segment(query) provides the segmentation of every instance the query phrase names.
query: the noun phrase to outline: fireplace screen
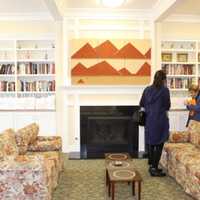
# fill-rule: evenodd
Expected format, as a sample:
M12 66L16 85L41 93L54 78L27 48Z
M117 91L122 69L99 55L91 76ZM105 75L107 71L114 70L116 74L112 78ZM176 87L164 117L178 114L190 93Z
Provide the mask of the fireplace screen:
M119 117L113 116L105 116L103 117L88 117L88 125L87 129L88 135L87 141L88 139L88 144L97 144L95 145L102 144L128 144L128 131L129 127L130 117L122 116L117 116Z
M104 153L111 152L128 152L133 156L137 157L138 151L138 125L133 122L132 117L133 112L137 111L139 106L81 106L81 117L80 115L81 123L80 131L81 135L81 158L93 158L104 157Z

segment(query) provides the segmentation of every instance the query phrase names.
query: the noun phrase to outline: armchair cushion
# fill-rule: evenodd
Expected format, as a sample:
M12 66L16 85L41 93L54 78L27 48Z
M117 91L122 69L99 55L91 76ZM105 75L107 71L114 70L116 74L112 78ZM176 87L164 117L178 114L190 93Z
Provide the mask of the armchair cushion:
M188 131L172 131L171 133L170 131L169 142L174 143L182 143L189 142L190 137L189 139L189 137L190 135Z
M62 147L62 142L61 137L57 136L38 136L36 141L28 146L28 151L60 151Z
M17 145L19 148L19 154L23 155L24 154L27 152L28 145L32 143L36 140L39 130L39 126L35 123L33 123L21 129L17 130L15 137Z
M188 130L190 133L190 143L194 144L196 147L200 147L200 123L194 120L191 120L189 124Z
M2 159L8 156L8 157L11 156L17 156L18 154L18 148L16 144L14 130L10 129L8 129L4 131L0 134L0 159Z

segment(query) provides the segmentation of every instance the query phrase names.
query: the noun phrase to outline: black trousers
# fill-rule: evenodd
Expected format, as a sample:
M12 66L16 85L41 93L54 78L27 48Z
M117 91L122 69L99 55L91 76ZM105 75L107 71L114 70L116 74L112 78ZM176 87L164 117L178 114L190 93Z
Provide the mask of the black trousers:
M148 164L152 166L154 168L158 168L158 166L161 156L164 143L162 143L158 145L148 145Z

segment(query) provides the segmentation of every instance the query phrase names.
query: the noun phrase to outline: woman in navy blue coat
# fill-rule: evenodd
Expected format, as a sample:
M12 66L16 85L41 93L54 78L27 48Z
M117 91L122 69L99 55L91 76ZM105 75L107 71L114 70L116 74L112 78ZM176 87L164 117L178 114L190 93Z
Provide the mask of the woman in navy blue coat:
M153 84L145 89L142 95L140 102L140 107L144 107L146 115L145 130L145 141L147 145L148 143L149 149L148 155L149 157L149 162L150 166L149 171L152 176L165 176L165 174L162 170L158 168L158 166L162 151L164 142L168 140L169 134L169 121L167 112L170 108L171 103L170 100L170 95L169 90L166 86L166 74L161 69L155 73Z

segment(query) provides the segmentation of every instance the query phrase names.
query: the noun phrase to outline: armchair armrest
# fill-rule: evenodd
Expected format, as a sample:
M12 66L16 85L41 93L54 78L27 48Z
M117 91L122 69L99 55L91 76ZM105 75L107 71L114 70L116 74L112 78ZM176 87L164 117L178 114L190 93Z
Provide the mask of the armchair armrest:
M43 151L41 152L46 151L61 151L62 147L62 141L61 137L57 136L38 136L35 142L29 145L28 147L28 151Z
M40 156L18 156L15 158L1 161L0 164L0 199L41 199L48 200L50 199L51 189L49 185L48 177L46 168L47 168L44 158Z
M169 138L169 142L174 143L184 143L189 142L189 137L190 135L188 131L171 131L170 134Z

